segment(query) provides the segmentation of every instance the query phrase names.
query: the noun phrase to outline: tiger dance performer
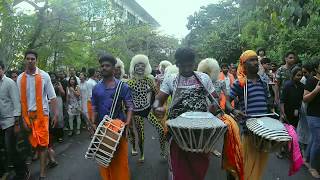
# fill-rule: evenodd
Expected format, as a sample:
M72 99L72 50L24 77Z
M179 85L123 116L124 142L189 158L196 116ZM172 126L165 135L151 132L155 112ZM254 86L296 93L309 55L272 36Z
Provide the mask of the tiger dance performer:
M166 156L165 149L165 138L164 129L161 123L151 111L150 113L152 103L156 92L153 76L151 74L152 69L147 56L139 54L132 58L130 65L129 71L131 76L127 83L132 90L133 101L134 105L134 110L133 108L134 113L133 120L135 123L138 135L138 143L140 151L140 155L139 162L144 163L144 119L147 118L150 122L156 129L158 131L161 151L160 155L164 157ZM133 132L131 127L130 134L130 140L132 144L132 155L137 155L135 144L135 136Z

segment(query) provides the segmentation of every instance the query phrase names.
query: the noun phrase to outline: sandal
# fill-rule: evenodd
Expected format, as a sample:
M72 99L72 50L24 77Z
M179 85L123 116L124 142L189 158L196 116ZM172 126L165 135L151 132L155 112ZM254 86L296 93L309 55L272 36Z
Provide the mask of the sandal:
M312 176L313 177L317 179L320 179L320 175L318 171L316 169L310 168L308 170L309 172Z
M212 153L213 155L220 158L221 157L221 153L219 151L215 149Z
M143 155L139 158L138 162L140 163L144 163L144 155Z
M57 166L58 164L58 162L54 161L52 161L47 164L48 168L53 168Z
M133 156L139 155L138 154L138 152L136 150L132 149L131 154Z
M277 158L280 159L284 159L284 155L280 152L281 153L276 153Z

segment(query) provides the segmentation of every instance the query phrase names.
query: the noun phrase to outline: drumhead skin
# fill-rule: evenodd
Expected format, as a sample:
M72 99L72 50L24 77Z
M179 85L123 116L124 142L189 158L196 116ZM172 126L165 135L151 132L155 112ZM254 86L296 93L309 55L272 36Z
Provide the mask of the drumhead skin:
M261 118L253 118L249 119L246 121L246 125L249 130L250 135L253 136L254 142L255 145L258 150L266 152L273 152L277 151L280 147L286 144L293 139L291 137L288 133L286 129L282 123L278 120L268 117L263 117Z
M184 128L203 129L213 128L220 127L226 127L226 125L219 119L212 114L208 112L187 112L182 114L176 118L168 121L166 122L168 126L179 127Z
M167 123L170 134L172 134L173 138L180 148L184 150L189 152L202 153L207 153L211 152L215 149L214 146L218 139L226 133L227 127L222 121L210 113L208 112L187 112L182 114L178 117L174 119L170 120L165 123Z
M261 118L254 118L247 120L246 124L249 130L253 132L255 134L265 138L268 139L280 141L289 141L292 139L291 138L288 133L283 124L278 120L268 117L263 117Z

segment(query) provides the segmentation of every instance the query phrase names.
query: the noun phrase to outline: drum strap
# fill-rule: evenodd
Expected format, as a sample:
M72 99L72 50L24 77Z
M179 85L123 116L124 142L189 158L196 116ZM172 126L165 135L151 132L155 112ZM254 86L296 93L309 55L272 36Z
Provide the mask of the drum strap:
M224 115L225 113L221 106L220 105L220 104L213 96L209 91L202 81L200 77L194 72L193 72L198 81L199 81L204 88L208 94L208 96L211 102L215 102L215 103L219 108Z
M248 82L246 78L246 82L245 85L243 89L244 89L244 101L245 111L244 113L246 116L247 112L247 107L248 103L247 105L248 101Z
M119 81L118 85L117 85L113 100L109 115L109 116L112 120L114 117L113 118L115 111L116 107L120 93L123 83L122 81Z

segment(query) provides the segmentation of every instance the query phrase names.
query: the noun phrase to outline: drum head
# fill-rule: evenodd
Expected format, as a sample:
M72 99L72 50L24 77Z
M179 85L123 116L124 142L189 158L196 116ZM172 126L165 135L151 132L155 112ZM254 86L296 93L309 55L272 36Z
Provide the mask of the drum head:
M254 134L270 140L283 141L289 141L292 139L291 138L288 133L283 124L278 120L268 117L264 117L260 118L256 118L248 119L246 123L247 126L250 131Z
M176 118L168 121L166 122L168 126L185 128L200 129L204 129L222 127L226 127L226 125L219 119L212 114L208 112L187 112L182 114Z

